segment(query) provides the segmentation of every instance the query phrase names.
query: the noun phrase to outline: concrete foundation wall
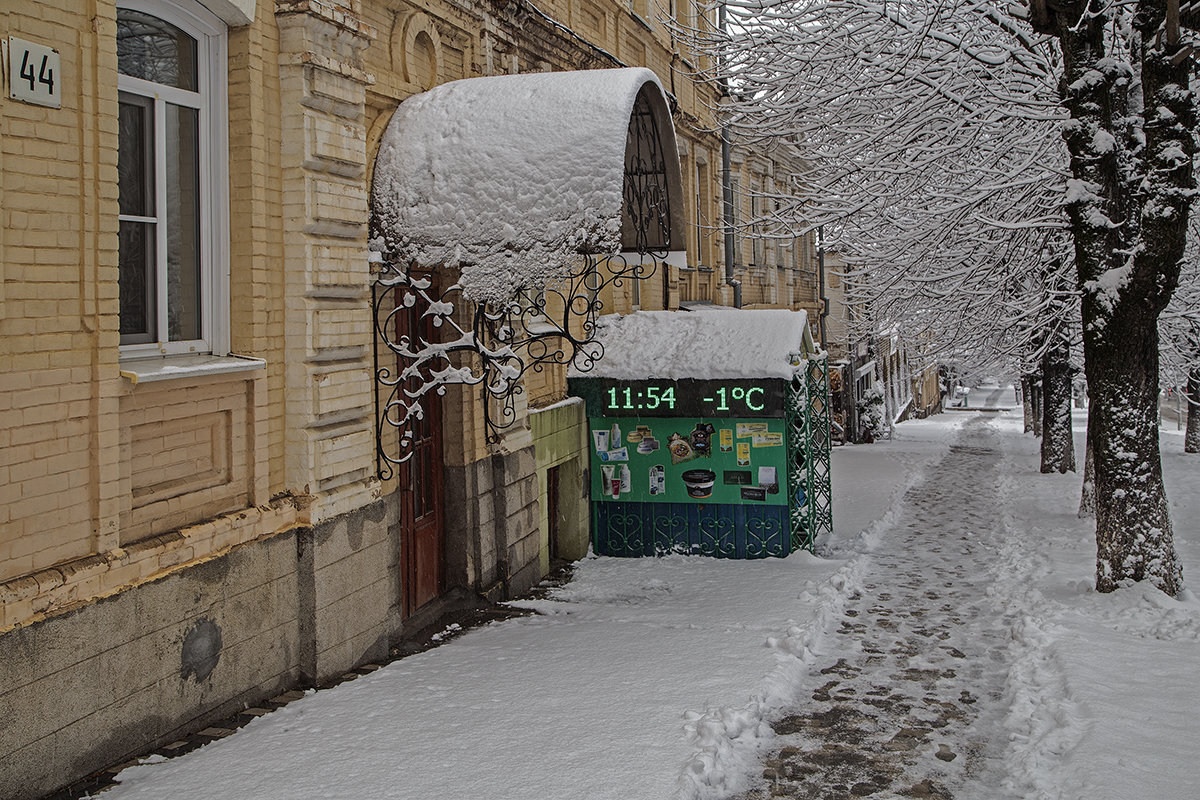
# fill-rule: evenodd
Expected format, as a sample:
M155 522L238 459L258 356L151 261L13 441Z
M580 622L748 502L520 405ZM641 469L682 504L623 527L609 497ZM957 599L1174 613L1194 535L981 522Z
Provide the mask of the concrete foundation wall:
M0 635L0 799L34 798L100 768L148 750L298 683L301 623L298 617L297 537L292 532L237 548L225 555L73 611Z
M310 528L300 528L243 545L219 556L88 605L0 635L0 800L38 797L101 768L162 745L295 685L324 685L359 664L387 659L390 644L403 633L398 610L402 578L398 571L397 502L391 497Z
M392 613L400 599L399 538L392 538L399 515L398 495L392 496L304 531L298 539L299 591L304 647L301 671L304 681L321 686L357 665L387 658L390 638L399 633L399 616Z
M460 467L446 467L444 480L445 494L446 588L468 587L493 600L502 600L521 594L540 580L537 475L535 467L534 447L530 446L506 455L498 455Z

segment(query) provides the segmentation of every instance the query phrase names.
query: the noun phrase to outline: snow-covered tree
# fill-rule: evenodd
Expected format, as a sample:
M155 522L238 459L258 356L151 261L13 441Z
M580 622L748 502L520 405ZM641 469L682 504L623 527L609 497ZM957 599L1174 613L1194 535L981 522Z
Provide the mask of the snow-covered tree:
M1066 201L1075 247L1085 349L1085 366L1092 403L1089 433L1093 445L1097 523L1097 587L1106 592L1126 581L1147 579L1172 596L1181 588L1181 571L1176 557L1161 470L1157 425L1159 349L1158 320L1178 283L1194 186L1196 99L1190 87L1189 49L1181 37L1178 0L1119 5L1101 0L1050 3L1032 0L1031 19L1036 29L1057 39L1063 56L1062 100L1071 117L1062 134L1070 152L1072 176Z
M1002 372L1037 372L1068 357L1062 337L1077 334L1078 317L1071 289L1072 254L1061 197L1068 178L1066 148L1057 130L1066 116L1057 99L1057 54L1021 20L1014 20L982 3L971 6L925 2L779 2L735 3L727 9L726 37L710 41L719 78L736 89L728 118L740 138L788 142L802 158L807 171L796 177L797 194L774 198L775 224L826 224L835 246L861 265L850 284L850 301L873 312L858 319L898 330L944 360ZM1044 454L1043 469L1069 469L1074 462L1069 416L1057 415ZM1051 380L1039 384L1062 395L1071 370L1050 366Z
M1186 404L1186 430L1183 447L1186 453L1200 453L1200 221L1194 213L1189 225L1189 234L1179 286L1159 321L1162 335L1163 377L1167 385L1172 387L1182 395L1182 404Z
M734 88L727 118L743 137L781 138L795 147L808 168L793 216L840 236L839 248L862 256L867 282L901 311L911 302L941 310L940 330L952 333L970 319L973 333L1055 328L1056 315L1078 306L1090 398L1097 506L1097 587L1107 592L1128 580L1148 579L1170 595L1181 587L1157 450L1158 319L1176 285L1193 190L1195 99L1189 87L1189 57L1177 1L1071 0L1002 6L988 2L942 3L931 0L731 0L724 34L715 38L716 77ZM1077 300L1043 306L1028 290L1046 272L1067 280ZM1025 351L1058 352L1061 341L1049 338ZM789 212L782 197L776 215ZM1004 317L1023 304L1023 315Z

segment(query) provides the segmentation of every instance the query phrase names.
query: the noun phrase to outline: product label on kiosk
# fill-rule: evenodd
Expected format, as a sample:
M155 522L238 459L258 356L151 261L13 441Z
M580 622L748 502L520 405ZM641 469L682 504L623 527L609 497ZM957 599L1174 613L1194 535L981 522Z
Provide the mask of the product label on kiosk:
M787 505L785 427L783 418L725 417L630 417L615 419L612 415L589 418L591 439L591 499L648 502ZM624 390L630 389L629 402L638 403L635 385L644 384L640 402L681 402L677 392L670 392L676 382L619 382L619 386L602 386L606 395L610 389L619 389L615 402L625 402ZM767 405L770 396L764 387L762 395L739 393L739 402ZM648 389L662 388L648 395Z

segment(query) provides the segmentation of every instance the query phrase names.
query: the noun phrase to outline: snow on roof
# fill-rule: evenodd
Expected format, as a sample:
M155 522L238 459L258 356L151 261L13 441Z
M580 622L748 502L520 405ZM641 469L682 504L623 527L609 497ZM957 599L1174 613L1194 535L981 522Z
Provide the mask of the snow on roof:
M461 267L463 292L473 300L505 300L516 291L565 275L583 251L611 255L619 250L626 139L633 106L642 87L652 83L665 104L658 78L647 68L630 68L496 76L453 81L408 99L399 106L382 137L374 173L371 202L375 218L371 248L426 267Z
M626 315L608 315L599 319L597 338L605 348L603 358L588 372L571 371L571 377L601 377L623 379L662 378L726 379L760 377L791 378L793 371L790 356L794 353L812 354L815 350L807 324L807 312L770 309L745 310L714 306L702 311L641 311Z

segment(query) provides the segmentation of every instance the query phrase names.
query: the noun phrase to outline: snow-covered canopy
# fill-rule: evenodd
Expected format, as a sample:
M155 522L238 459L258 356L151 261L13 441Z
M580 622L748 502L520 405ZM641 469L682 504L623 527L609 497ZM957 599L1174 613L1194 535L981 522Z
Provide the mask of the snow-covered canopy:
M608 315L600 319L596 338L604 347L604 357L587 373L571 372L573 377L604 377L630 380L650 378L681 379L725 379L767 377L790 378L793 373L792 354L807 356L816 353L805 311L713 307L703 311L641 311L626 315Z
M568 273L582 253L609 255L620 251L627 136L639 92L651 108L667 170L667 188L674 197L672 218L680 216L678 159L672 123L664 92L653 71L631 68L496 76L453 81L401 103L383 135L375 165L372 192L372 248L424 268L460 267L464 294L477 301L500 301L523 289L537 288Z

